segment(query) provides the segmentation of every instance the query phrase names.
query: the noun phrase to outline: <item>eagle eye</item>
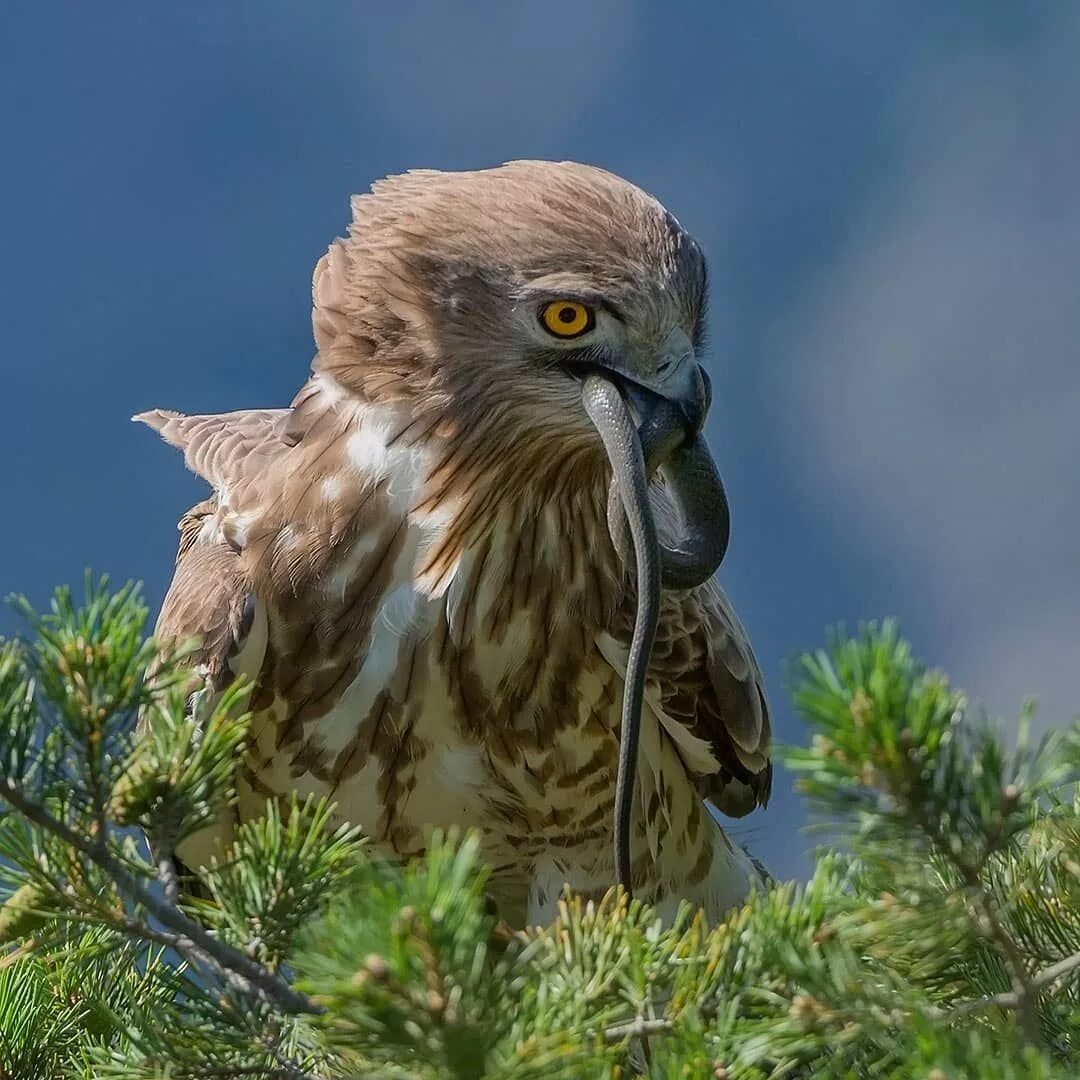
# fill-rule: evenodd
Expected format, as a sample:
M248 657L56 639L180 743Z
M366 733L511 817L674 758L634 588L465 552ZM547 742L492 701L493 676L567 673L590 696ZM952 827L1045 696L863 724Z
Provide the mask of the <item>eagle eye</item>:
M595 324L595 314L593 309L575 300L561 299L544 304L539 313L539 319L545 330L554 336L564 339L576 338L592 329Z

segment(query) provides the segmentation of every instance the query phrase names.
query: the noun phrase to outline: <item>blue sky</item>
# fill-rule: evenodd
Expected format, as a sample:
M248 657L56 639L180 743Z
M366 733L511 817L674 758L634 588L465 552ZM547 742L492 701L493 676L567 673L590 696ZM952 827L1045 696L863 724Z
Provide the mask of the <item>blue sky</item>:
M168 584L180 512L204 492L173 452L127 418L152 405L199 412L288 403L311 361L310 274L316 259L347 223L348 197L382 175L412 167L475 168L518 157L570 158L606 166L653 192L700 238L711 260L713 412L709 434L733 500L733 543L722 573L765 666L782 740L803 738L783 694L783 663L837 623L896 614L919 651L1006 718L1036 694L1045 725L1072 718L1080 653L1080 122L1080 9L1077 5L855 0L773 4L626 0L400 4L241 2L84 4L10 0L0 36L0 236L0 446L6 519L0 532L0 591L22 590L41 603L55 583L80 580L84 567L143 580L155 606ZM780 875L805 870L802 810L783 776L771 809L738 829Z

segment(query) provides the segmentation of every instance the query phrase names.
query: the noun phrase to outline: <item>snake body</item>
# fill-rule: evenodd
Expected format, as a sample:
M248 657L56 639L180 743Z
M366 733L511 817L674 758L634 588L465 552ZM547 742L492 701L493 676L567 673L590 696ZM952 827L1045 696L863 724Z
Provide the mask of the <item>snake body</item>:
M716 570L726 551L729 534L729 511L721 479L701 435L685 445L684 417L674 404L661 400L638 429L618 385L598 374L589 374L582 383L582 402L602 441L612 467L613 481L607 511L609 533L622 560L629 564L632 551L637 580L637 606L625 677L615 798L614 851L617 879L628 894L632 892L630 837L641 717L647 669L659 619L661 588L687 589L702 583ZM658 465L663 471L681 512L683 532L674 546L661 545L648 496L649 476Z

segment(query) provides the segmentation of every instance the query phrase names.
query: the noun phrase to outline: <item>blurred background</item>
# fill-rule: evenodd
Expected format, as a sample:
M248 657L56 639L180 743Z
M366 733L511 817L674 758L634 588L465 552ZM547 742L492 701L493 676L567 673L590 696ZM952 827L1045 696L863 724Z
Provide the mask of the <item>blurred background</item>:
M608 167L657 195L702 242L711 261L713 413L709 434L733 500L734 541L721 575L750 631L769 683L781 740L804 738L783 692L784 663L835 624L895 614L919 651L1012 725L1026 696L1040 698L1040 725L1062 723L1080 699L1080 4L831 0L766 4L640 0L549 0L544 4L415 2L112 4L8 0L0 17L0 487L0 592L22 591L41 604L56 583L80 581L85 567L143 581L155 606L169 583L179 514L205 493L177 454L127 417L152 405L197 412L288 404L311 360L310 270L348 218L348 197L382 175L413 167L476 168L519 157L571 158ZM773 806L736 830L780 876L806 872L804 815L788 776L779 776ZM18 625L5 610L0 633Z

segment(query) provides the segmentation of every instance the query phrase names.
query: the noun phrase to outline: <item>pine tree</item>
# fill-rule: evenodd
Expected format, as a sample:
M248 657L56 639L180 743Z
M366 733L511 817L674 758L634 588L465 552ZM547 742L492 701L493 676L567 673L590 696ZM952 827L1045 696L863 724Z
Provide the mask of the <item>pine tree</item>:
M197 728L185 715L181 677L171 663L156 668L138 590L89 582L84 603L59 589L44 616L23 605L29 633L0 649L0 1078L404 1078L679 1077L1062 1078L1076 1076L1080 1010L1080 800L1072 788L1080 761L1080 726L1032 740L1028 714L1014 750L942 676L919 664L892 624L867 626L794 665L790 689L814 739L784 754L830 838L810 882L770 884L714 928L689 909L665 927L646 906L613 891L599 904L566 897L551 927L514 934L492 922L474 837L433 835L425 858L402 868L378 858L354 829L338 825L327 802L295 800L240 828L233 851L199 873L197 898L176 878L170 853L233 798L230 775L246 734L243 687L235 688ZM151 712L150 737L134 739L138 713Z

